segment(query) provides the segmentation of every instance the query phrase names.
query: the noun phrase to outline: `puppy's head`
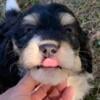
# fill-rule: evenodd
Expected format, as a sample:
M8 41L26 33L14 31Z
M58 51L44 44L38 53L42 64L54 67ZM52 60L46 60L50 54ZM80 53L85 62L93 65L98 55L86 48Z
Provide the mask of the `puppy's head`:
M58 4L50 4L48 5L36 5L27 10L26 12L22 13L19 8L17 4L16 7L18 9L12 8L11 10L8 6L6 16L9 18L7 19L13 23L9 24L12 26L11 27L7 32L5 32L7 37L9 37L12 41L14 50L17 54L19 57L18 63L25 68L30 70L32 75L34 79L43 83L47 83L55 85L63 81L67 80L68 76L77 74L85 71L90 72L91 72L91 54L89 49L87 45L88 44L88 40L87 33L83 32L79 25L79 24L73 13L66 7L62 5Z

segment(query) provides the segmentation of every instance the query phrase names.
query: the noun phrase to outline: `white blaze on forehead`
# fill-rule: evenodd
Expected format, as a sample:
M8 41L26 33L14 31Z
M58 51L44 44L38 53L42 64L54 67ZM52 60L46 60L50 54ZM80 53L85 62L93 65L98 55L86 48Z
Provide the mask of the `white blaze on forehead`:
M6 3L6 11L8 11L13 10L20 11L20 9L16 0L7 0Z
M61 24L63 25L72 24L75 20L75 18L73 16L68 13L60 13L59 18L60 16Z
M37 13L33 13L33 14L28 15L24 17L23 25L24 24L28 24L37 25L39 19L39 15Z

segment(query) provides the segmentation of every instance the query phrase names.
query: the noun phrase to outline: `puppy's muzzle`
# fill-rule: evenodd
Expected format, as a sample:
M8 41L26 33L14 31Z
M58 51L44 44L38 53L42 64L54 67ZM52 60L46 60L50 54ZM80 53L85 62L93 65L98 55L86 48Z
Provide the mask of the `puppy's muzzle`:
M39 48L42 53L44 57L49 57L54 56L57 52L59 48L59 46L55 44L46 43L41 45L40 44Z

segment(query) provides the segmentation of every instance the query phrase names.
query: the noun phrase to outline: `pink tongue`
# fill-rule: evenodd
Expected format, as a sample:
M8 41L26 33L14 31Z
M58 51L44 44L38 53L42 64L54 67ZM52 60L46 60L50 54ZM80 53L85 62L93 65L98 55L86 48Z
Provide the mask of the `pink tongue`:
M57 60L53 58L46 58L42 63L43 66L45 67L49 67L54 68L58 66L59 64Z

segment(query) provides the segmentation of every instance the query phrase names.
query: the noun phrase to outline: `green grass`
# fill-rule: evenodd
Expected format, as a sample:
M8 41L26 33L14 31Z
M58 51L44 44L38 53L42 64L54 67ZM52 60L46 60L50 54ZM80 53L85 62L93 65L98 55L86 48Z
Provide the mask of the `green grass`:
M63 1L63 4L67 5L75 14L80 22L82 27L83 27L84 30L94 31L98 31L96 30L100 31L100 0L62 0L62 1L60 0L54 0L58 2L60 1L61 2ZM90 96L87 96L86 100L100 100L100 40L96 40L93 46L93 62L94 68L93 66L94 72L94 78L95 76L94 84L94 88L89 95ZM33 4L39 3L39 1L42 1L40 2L45 1L43 2L52 1L50 0L18 0L20 5L23 10L26 9L27 9L27 7L32 5ZM5 0L0 0L0 16L1 16L0 18L2 18L3 15L4 17L4 4Z

